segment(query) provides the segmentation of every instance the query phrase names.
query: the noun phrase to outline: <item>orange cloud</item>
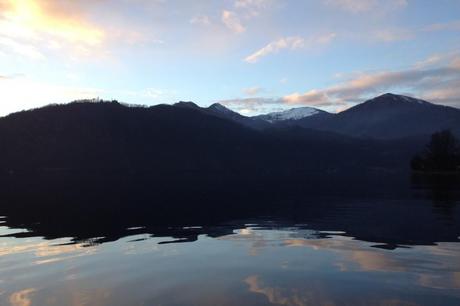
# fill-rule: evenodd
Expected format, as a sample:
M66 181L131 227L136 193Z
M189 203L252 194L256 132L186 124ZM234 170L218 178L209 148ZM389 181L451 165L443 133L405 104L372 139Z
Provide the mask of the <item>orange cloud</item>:
M236 13L232 12L233 11L223 10L221 19L225 26L235 33L239 34L245 32L246 28L242 25L240 20Z
M7 48L9 52L35 59L43 58L42 53L34 50L34 48L49 49L55 49L70 48L76 53L87 53L88 49L97 47L104 41L106 34L102 29L87 21L84 17L84 13L76 1L29 0L4 0L2 4L2 10L0 14L0 37L9 44L1 43L2 46Z
M307 39L300 37L296 36L292 37L285 37L271 42L264 47L246 57L244 60L249 63L254 63L258 62L261 58L271 54L277 53L284 49L293 50L305 48L311 48L319 46L328 44L333 41L336 36L336 33L327 33L329 34L312 37Z
M82 42L86 44L94 45L100 43L105 36L102 30L84 21L82 17L77 14L78 11L75 5L70 6L59 5L60 2L55 1L19 0L9 0L9 8L4 14L7 20L17 25L17 26L36 31L41 31L63 39L75 42Z

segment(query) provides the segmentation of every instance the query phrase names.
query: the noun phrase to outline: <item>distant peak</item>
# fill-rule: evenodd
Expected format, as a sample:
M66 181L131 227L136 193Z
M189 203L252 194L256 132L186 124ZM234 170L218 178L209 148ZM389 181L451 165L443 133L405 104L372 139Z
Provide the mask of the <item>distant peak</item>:
M198 105L193 102L189 101L180 101L176 103L173 105L177 107L196 108L201 108Z
M222 112L233 112L233 111L219 103L215 103L211 105L210 104L209 109L210 109Z
M396 96L394 97L399 97L400 95L392 93L385 93L380 96L382 97L391 97Z
M310 107L299 107L281 111L269 113L264 115L258 116L261 118L269 122L281 121L288 120L296 120L315 115L323 111Z
M430 104L432 103L419 99L403 95L401 95L390 93L386 93L369 100L374 102L385 101L405 102L423 104Z

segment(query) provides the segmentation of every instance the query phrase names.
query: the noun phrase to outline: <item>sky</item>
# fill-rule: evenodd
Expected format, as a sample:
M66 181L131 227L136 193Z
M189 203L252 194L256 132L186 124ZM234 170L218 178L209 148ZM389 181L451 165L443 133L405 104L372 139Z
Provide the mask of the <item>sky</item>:
M50 104L90 98L113 99L132 104L151 105L181 101L192 101L203 107L218 102L247 115L252 115L308 105L332 112L339 112L365 100L383 93L390 92L422 98L434 103L460 107L460 0L153 0L0 0L0 115Z

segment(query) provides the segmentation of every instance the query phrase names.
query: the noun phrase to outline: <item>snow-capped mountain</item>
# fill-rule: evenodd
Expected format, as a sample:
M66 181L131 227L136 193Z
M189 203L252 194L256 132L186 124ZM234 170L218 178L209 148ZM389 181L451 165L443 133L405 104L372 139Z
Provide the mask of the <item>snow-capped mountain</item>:
M298 107L300 108L295 108L283 111L269 113L267 114L256 116L253 118L258 118L266 121L272 123L274 123L282 121L286 121L299 120L304 118L313 116L317 115L321 113L327 113L323 111L315 108L307 107Z
M366 101L337 114L329 113L312 107L302 107L250 117L244 116L218 103L205 108L200 107L190 102L180 102L174 106L193 108L211 115L236 122L247 127L259 130L282 127L289 127L296 126L308 129L318 130L337 133L355 137L390 139L417 136L430 135L434 132L444 129L451 129L455 134L460 135L460 110L456 108L434 104L423 100L402 95L387 93Z
M327 120L308 126L311 128L335 132L357 137L377 138L386 139L407 137L421 135L429 135L437 131L445 129L450 129L456 133L460 133L460 110L455 108L431 103L426 101L406 96L387 93L366 101L333 116Z
M380 101L378 100L383 100L382 97L386 97L394 101L401 101L401 100L405 102L415 103L427 105L428 105L432 104L428 102L427 101L411 97L402 95L397 95L389 93L388 93L374 99L372 100ZM376 99L379 98L381 99Z

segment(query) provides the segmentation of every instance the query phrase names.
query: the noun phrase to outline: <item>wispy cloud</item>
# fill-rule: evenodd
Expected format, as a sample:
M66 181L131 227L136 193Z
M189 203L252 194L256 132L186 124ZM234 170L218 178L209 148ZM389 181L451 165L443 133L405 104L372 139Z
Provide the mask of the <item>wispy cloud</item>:
M8 55L14 55L34 60L41 60L65 54L66 58L76 59L87 58L106 58L111 47L122 44L127 45L152 43L157 45L163 42L156 37L152 37L150 28L132 23L121 26L127 16L117 11L118 16L111 19L101 13L101 1L65 1L43 0L0 0L1 4L0 15L0 51Z
M314 37L307 39L299 36L287 37L282 38L271 42L264 47L253 53L245 58L244 60L249 63L254 63L258 62L261 58L271 54L278 53L279 51L284 49L293 50L305 48L310 48L315 46L324 45L329 43L336 37L336 33L328 33L328 34L321 36Z
M321 107L338 110L342 110L354 104L362 102L367 99L383 93L391 91L412 95L434 102L460 107L460 55L457 51L448 53L433 55L423 61L418 62L406 69L386 71L363 72L346 76L344 81L326 88L311 89L302 93L296 92L277 98L256 97L224 100L220 103L238 110L244 110L256 113L260 113L267 109L304 106Z
M421 26L413 28L396 27L390 28L384 28L372 31L368 34L370 40L374 40L382 42L390 42L408 40L414 39L418 36L431 33L431 32L452 31L460 31L460 20L443 23L435 23L424 26Z
M293 50L298 49L304 47L305 42L304 38L300 37L286 37L269 43L269 44L250 55L245 58L245 61L249 63L255 63L259 61L263 57L273 53L276 53L283 49L289 49Z
M0 75L0 80L9 80L17 78L25 77L25 75L20 73L15 73L13 74L4 74Z
M211 24L211 21L209 17L205 15L199 15L191 18L190 21L191 24L207 26Z
M225 26L232 31L237 34L242 33L246 30L244 26L241 23L239 18L237 14L231 11L225 10L223 10L222 13L221 19Z
M409 29L399 28L394 28L388 29L381 29L373 32L371 35L372 40L376 40L382 42L391 42L407 40L414 38L416 33L413 31Z
M84 19L80 4L73 2L64 4L58 1L42 0L28 0L24 1L10 0L5 0L2 12L2 28L6 27L11 31L9 35L30 36L37 35L39 32L45 34L76 43L84 43L90 45L94 45L100 43L105 34L102 30Z
M265 8L269 6L269 4L273 2L273 0L236 0L234 6L237 8L242 8L247 9L258 8L260 9Z
M134 91L122 90L118 92L118 94L129 99L137 99L142 98L142 100L146 100L150 103L164 103L170 101L177 101L178 97L177 96L177 92L170 90L161 89L159 88L150 87L140 90Z
M246 115L264 113L282 109L282 103L279 99L275 98L255 97L249 98L239 98L223 100L216 101L223 105Z
M353 77L342 83L323 89L313 89L303 93L293 93L285 96L281 99L284 103L296 105L303 105L338 104L346 102L360 102L373 95L379 94L388 91L402 91L435 101L460 106L460 90L458 86L460 83L460 65L457 65L459 58L454 58L440 65L427 68L418 64L406 69L394 71L380 71L368 73L361 73L360 75ZM441 62L440 58L432 62Z
M263 91L261 87L255 86L253 87L251 87L243 89L243 91L246 95L250 96L254 96L259 94Z
M268 9L273 5L276 0L236 0L234 4L234 8L244 11L245 16L251 17L258 16L261 12L262 11Z
M41 60L45 59L44 54L38 50L35 46L27 43L18 42L11 38L5 37L0 37L0 49L8 53L12 53L29 59L36 60Z
M374 10L381 12L384 10L391 10L405 8L408 4L407 0L322 0L328 6L333 7L353 13L361 13L368 12Z
M76 2L67 2L64 5L62 2L46 0L41 1L35 0L20 1L10 0L4 0L2 3L2 8L0 12L0 28L1 50L7 53L25 57L36 60L45 58L44 50L61 49L66 49L74 54L87 52L92 48L94 49L104 41L106 34L103 30L86 20L83 16L80 5Z
M4 100L9 102L0 104L0 116L16 111L33 108L53 103L65 103L73 100L80 99L94 98L102 95L105 92L101 89L86 87L59 85L54 85L30 79L26 77L8 77L0 81L0 91Z
M443 30L452 31L460 31L460 20L456 20L452 21L443 23L435 23L427 26L422 29L423 30L428 32L433 31L445 31Z

